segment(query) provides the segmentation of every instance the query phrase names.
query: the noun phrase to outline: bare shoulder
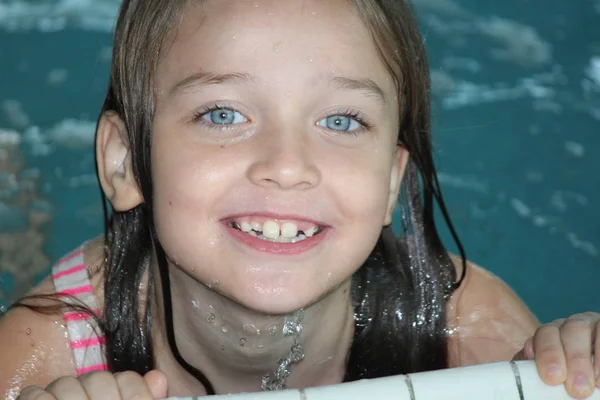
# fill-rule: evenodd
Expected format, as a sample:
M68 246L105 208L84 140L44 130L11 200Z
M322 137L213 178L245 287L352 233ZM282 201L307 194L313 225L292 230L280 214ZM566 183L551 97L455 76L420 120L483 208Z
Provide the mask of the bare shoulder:
M494 274L475 264L468 262L466 277L462 284L455 292L449 300L447 305L448 315L448 325L450 330L449 351L452 366L462 366L510 360L522 347L527 338L533 335L539 324L535 317L523 302L509 286ZM461 260L457 256L453 258L458 270L462 269Z
M23 387L30 385L44 387L57 378L76 374L66 326L60 308L42 313L25 307L18 307L12 309L6 314L0 318L0 354L2 358L0 362L0 398L15 399ZM51 278L47 278L26 295L39 296L27 300L27 305L38 306L51 306L58 305L57 301L44 300L43 296L56 294L56 290ZM95 241L86 247L85 258L86 265L93 265L93 261L97 258ZM100 287L101 277L93 276L92 283L95 288Z
M58 377L75 374L67 336L67 332L60 311L47 315L38 313L22 306L11 310L0 319L0 353L2 357L0 364L0 397L14 400L22 388L29 385L36 385L44 387ZM38 295L54 293L54 286L48 278L29 294ZM44 301L30 301L34 305L43 305Z

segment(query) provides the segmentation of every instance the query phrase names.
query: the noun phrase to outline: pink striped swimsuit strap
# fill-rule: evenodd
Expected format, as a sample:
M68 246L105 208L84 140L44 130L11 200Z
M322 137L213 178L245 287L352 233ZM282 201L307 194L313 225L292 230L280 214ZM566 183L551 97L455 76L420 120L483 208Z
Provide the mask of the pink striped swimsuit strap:
M98 328L91 315L82 311L67 309L63 315L66 324L77 375L81 375L88 372L107 369L104 347L106 338ZM77 250L71 253L56 263L52 269L52 276L57 292L62 300L70 304L79 304L73 298L84 304L98 315L100 314L93 289L84 260L83 245Z

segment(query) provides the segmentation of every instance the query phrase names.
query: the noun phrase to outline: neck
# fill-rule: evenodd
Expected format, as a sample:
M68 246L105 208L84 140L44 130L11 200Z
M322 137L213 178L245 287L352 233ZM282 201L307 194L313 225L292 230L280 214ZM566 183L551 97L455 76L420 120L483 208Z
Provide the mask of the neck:
M212 384L216 393L221 394L290 388L305 388L342 382L345 373L347 356L354 332L354 313L350 296L350 279L322 299L306 308L288 315L270 316L250 310L218 293L218 284L208 287L195 281L178 268L170 267L174 332L178 350L187 363L202 371ZM167 342L162 293L160 281L157 276L153 298L153 347L158 369L166 373L169 381L169 396L185 396L206 394L204 387L183 369L175 359Z

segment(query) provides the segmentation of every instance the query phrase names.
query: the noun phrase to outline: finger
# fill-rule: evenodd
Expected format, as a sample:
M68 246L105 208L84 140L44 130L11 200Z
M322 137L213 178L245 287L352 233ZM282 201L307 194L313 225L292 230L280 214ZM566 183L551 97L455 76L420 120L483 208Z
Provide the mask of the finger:
M533 348L535 355L536 364L540 377L546 384L553 385L563 384L566 379L566 363L563 348L561 341L559 328L553 324L548 324L539 328L536 332L533 339Z
M533 337L529 337L526 341L524 345L523 350L524 359L529 360L533 360L535 355L534 356Z
M595 369L594 367L595 373L596 387L600 389L600 320L598 320L595 325L594 340L594 349Z
M593 368L591 357L592 345L592 330L589 319L582 316L575 316L571 319L567 320L560 330L560 334L566 358L567 368L568 373L566 385L567 391L573 396L577 398L584 398L591 395L595 386Z
M167 397L168 393L168 383L167 376L161 371L157 370L153 370L144 375L144 380L146 383L152 394L153 398L158 399L163 399Z
M129 371L115 374L115 377L122 399L127 400L127 399L146 400L153 400L154 398L151 392L142 376L134 372Z
M121 399L120 393L115 379L112 373L105 371L97 371L82 375L79 379L82 388L85 392L90 400L117 399Z
M83 389L78 379L74 377L64 377L56 380L51 383L47 386L46 391L52 394L56 399L65 400L88 400L88 397L86 393Z
M17 398L17 400L57 400L55 396L48 392L37 386L28 386L23 389Z

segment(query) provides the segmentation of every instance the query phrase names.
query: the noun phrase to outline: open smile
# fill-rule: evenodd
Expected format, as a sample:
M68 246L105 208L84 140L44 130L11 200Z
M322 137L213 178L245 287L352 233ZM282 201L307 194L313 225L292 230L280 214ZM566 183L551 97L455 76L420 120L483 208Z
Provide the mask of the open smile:
M276 219L272 218L255 216L241 216L228 218L224 220L227 230L233 238L247 246L259 251L263 252L279 254L298 254L309 250L321 243L325 238L328 227L322 224L311 222L310 221L287 218Z

